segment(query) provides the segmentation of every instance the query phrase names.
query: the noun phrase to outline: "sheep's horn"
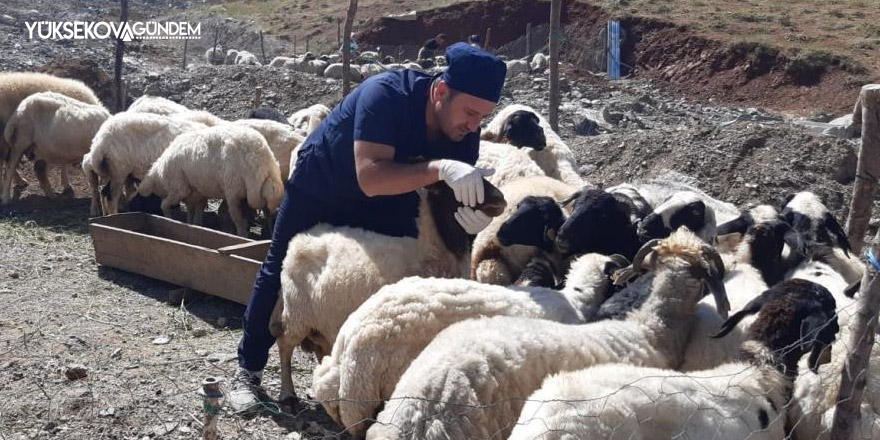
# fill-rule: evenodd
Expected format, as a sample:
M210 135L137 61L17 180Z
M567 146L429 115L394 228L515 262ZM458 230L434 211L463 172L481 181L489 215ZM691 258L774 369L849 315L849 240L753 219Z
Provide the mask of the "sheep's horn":
M633 259L632 264L626 268L616 271L612 277L613 283L616 285L622 285L627 283L637 276L644 272L642 265L643 261L661 241L661 239L652 239L644 244L639 250Z
M703 252L711 264L707 272L706 283L713 295L716 305L716 310L722 318L727 318L730 310L730 306L723 280L725 273L725 267L718 251L706 244L703 248Z
M611 262L615 264L618 268L622 268L627 267L630 263L630 262L625 256L618 254L614 254L609 256Z

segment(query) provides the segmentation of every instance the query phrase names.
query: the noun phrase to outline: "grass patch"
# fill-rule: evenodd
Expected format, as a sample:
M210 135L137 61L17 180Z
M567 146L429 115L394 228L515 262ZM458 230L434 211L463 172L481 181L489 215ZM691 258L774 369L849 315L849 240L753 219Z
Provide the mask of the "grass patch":
M777 20L775 16L770 14L752 13L735 12L731 14L733 19L744 22L751 23L760 23L773 22Z
M823 74L832 68L839 68L850 73L859 74L866 72L863 66L849 57L835 54L822 50L808 50L799 52L790 58L785 68L785 72L793 79L800 84L814 84L820 80Z
M733 55L745 58L748 62L749 66L747 70L748 77L753 78L767 73L776 65L779 55L779 50L772 46L766 43L753 41L743 41L735 43L730 47L730 51Z

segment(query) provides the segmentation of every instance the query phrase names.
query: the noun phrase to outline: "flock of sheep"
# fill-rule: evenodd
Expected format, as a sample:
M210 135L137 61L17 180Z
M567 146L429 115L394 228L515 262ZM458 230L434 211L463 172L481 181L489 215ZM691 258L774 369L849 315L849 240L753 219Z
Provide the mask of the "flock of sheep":
M864 271L832 213L810 192L796 193L776 206L762 205L742 211L691 186L663 180L643 180L600 189L580 179L572 151L536 111L520 104L501 109L483 131L479 164L497 169L484 183L487 196L480 208L495 219L472 242L450 218L456 202L442 183L422 190L418 238L391 238L353 228L320 225L293 239L283 265L282 294L271 327L279 342L283 403L296 404L296 394L291 378L291 354L298 345L321 360L313 375L312 393L331 416L357 438L463 439L468 438L562 439L781 438L828 438L855 305L854 295ZM880 432L880 351L874 349L858 438L876 438Z
M628 438L828 438L855 305L854 294L865 270L833 215L812 192L798 192L776 206L762 205L742 211L693 187L664 180L638 180L602 189L581 179L573 152L534 109L516 104L502 108L483 130L478 164L497 170L485 180L486 200L476 208L495 218L474 239L452 218L458 203L442 181L420 191L419 237L388 237L360 229L321 224L293 238L283 264L282 291L270 327L278 339L282 371L282 401L296 396L291 377L291 354L298 345L321 360L313 375L313 393L330 415L356 437L434 439L501 438L523 439ZM46 177L46 166L81 163L92 190L92 215L119 213L120 200L159 195L164 214L183 201L189 222L200 223L208 199L222 199L240 235L247 235L252 210L264 209L269 220L283 197L284 182L293 170L298 146L330 111L322 105L308 107L287 118L272 109L255 109L250 118L231 122L159 97L141 96L127 111L111 115L83 83L42 74L0 73L0 157L3 167L0 201L10 203L26 184L16 171L23 156L31 160L46 196L57 197ZM880 347L874 347L857 438L880 438ZM72 191L66 173L62 173L64 192Z
M154 195L162 197L161 210L167 217L180 202L186 203L188 221L200 224L209 198L222 199L239 235L247 236L254 210L266 210L264 218L269 220L283 198L284 184L296 159L295 149L330 111L325 105L314 105L285 119L270 109L259 109L251 113L251 118L228 122L206 111L194 110L160 97L144 96L136 100L126 111L111 115L86 85L78 81L33 73L8 73L0 75L0 122L3 126L3 140L0 144L3 174L0 184L0 202L5 204L18 197L27 184L16 170L23 157L30 159L46 196L56 198L46 173L47 165L61 166L63 194L73 194L67 174L68 165L80 163L92 190L91 215L108 215L118 213L123 194L128 202Z
M388 70L401 69L423 70L432 73L442 72L445 68L445 56L436 56L432 62L432 67L425 69L418 63L407 60L397 63L393 56L380 56L379 52L365 51L359 53L350 66L350 79L360 81ZM282 56L274 57L268 65L270 67L284 68L300 72L336 79L342 79L343 65L339 54L333 54L316 56L309 51L304 54L292 57ZM222 47L206 49L204 61L208 64L246 65L263 66L254 53L243 50L229 49L224 53ZM549 57L539 52L530 57L520 59L506 60L508 78L524 73L535 71L542 71L549 66Z

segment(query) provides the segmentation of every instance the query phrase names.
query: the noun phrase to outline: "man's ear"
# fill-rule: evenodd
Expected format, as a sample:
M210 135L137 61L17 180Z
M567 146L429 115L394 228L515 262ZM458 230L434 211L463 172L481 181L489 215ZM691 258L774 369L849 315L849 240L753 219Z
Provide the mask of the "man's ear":
M446 99L450 91L448 84L442 80L438 80L435 88L434 89L434 100L436 101L442 99Z

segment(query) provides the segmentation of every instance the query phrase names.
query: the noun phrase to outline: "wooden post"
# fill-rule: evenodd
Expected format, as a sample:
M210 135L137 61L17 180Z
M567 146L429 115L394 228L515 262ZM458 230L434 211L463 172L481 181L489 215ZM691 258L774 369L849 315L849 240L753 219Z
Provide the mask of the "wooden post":
M266 59L266 57L264 47L264 41L263 32L261 29L259 32L260 42L260 44L263 62L264 65L268 63Z
M878 177L880 177L880 84L870 84L862 87L858 101L859 106L854 112L853 124L861 124L861 145L851 206L846 224L846 229L849 242L856 254L861 253L865 234L870 220L872 204L878 187Z
M486 32L486 36L484 42L483 48L487 50L489 49L490 40L491 32L491 28L487 28Z
M342 92L343 98L350 92L350 76L351 46L350 42L353 23L356 15L358 0L350 0L350 1L343 32L343 50L342 54L343 58L343 88Z
M257 86L255 90L255 95L253 103L253 108L255 109L260 107L261 103L262 90L262 86Z
M209 64L213 65L215 62L216 53L217 49L217 43L219 35L219 27L215 29L214 39L212 49L211 57L209 61Z
M124 42L121 38L117 38L115 54L114 78L115 104L117 113L123 111L125 107L124 87L122 73L124 50ZM121 0L121 8L120 23L127 23L128 17L128 0Z
M183 57L182 64L182 69L186 71L187 59L188 43L188 39L184 39Z
M531 54L531 23L529 22L526 27L526 56L530 56Z
M558 131L559 89L559 71L558 67L560 34L561 0L551 0L550 35L550 53L549 104L548 115L550 124L553 130Z
M831 440L851 440L861 421L861 404L867 379L869 359L874 342L878 315L880 311L880 280L877 269L869 263L863 277L860 291L857 295L856 314L851 318L850 325L851 332L847 347L851 349L844 364L830 436ZM880 129L877 125L880 108L877 104L878 100L874 99L872 104L866 106L863 112L864 119L873 119L874 129ZM880 231L877 232L871 245L871 251L875 256L880 255ZM876 130L873 135L879 135ZM871 153L876 155L876 150Z

